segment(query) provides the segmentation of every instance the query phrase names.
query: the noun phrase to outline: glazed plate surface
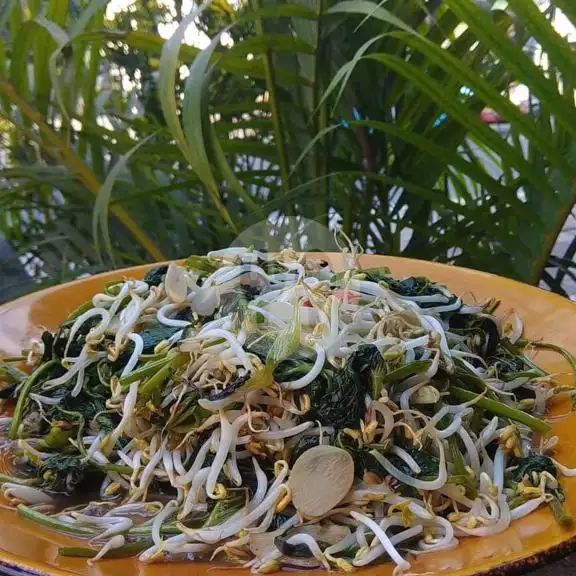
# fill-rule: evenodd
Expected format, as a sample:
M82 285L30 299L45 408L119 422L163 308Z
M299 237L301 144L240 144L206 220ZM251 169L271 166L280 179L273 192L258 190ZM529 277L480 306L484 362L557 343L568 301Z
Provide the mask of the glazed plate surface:
M576 354L576 305L560 297L514 281L471 270L415 260L380 256L362 256L362 267L388 266L395 277L424 276L445 284L468 301L495 297L502 300L501 311L514 308L522 315L527 337L558 344ZM515 523L503 533L492 537L461 539L458 549L422 556L412 562L412 573L465 575L480 574L515 574L522 573L576 550L576 524L570 529L560 528L547 508L543 508ZM216 564L183 563L142 565L131 559L106 560L89 569L84 559L58 557L57 546L83 545L81 541L38 528L24 521L2 503L0 507L0 568L21 570L28 574L71 576L245 576L249 571ZM0 307L0 357L17 355L30 337L39 335L44 327L54 330L63 319L79 305L103 289L107 282L127 277L142 278L149 266L142 266L107 273L35 293ZM553 433L560 437L556 459L570 467L576 467L576 415L553 421ZM558 355L539 352L534 359L544 368L570 383L568 367ZM576 478L563 478L568 508L576 518ZM358 570L362 576L392 576L392 564L386 564ZM321 255L329 260L335 270L341 268L340 255ZM559 411L565 412L565 407L558 407Z

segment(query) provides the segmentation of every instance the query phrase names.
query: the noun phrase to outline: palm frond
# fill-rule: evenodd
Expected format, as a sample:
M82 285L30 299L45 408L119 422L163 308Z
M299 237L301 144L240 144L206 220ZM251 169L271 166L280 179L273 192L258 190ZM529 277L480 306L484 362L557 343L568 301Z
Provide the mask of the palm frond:
M207 251L254 233L278 245L307 239L305 217L326 228L338 223L367 250L449 262L484 269L562 290L571 276L576 243L568 242L563 253L552 249L576 200L575 49L533 2L510 0L507 10L489 10L470 0L388 0L385 4L371 0L301 0L291 3L255 0L234 11L203 4L177 23L176 32L166 41L156 34L157 24L138 12L138 29L121 29L119 21L103 22L103 2L86 2L76 16L64 10L64 0L50 0L43 11L25 15L19 2L8 2L0 10L0 30L10 23L0 41L0 113L9 128L5 133L6 165L0 173L1 232L22 257L37 282L53 282L103 268L99 250L118 265ZM193 21L212 36L205 50L184 43L185 31ZM520 110L509 98L510 85L523 84L529 95L528 110ZM497 130L481 122L480 112L489 107L507 121ZM555 2L567 20L576 25L576 11L568 0ZM92 212L97 223L98 243L92 239ZM534 45L544 57L534 59Z

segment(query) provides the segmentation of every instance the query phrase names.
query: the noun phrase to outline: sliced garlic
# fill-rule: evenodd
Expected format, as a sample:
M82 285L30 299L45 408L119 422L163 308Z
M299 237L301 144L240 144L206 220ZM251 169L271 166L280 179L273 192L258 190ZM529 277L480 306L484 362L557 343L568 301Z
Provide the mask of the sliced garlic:
M297 459L291 472L289 480L289 485L292 490L294 507L305 517L312 517L321 516L333 508L344 498L351 488L354 478L354 463L350 454L343 449L327 445L319 445L308 450Z

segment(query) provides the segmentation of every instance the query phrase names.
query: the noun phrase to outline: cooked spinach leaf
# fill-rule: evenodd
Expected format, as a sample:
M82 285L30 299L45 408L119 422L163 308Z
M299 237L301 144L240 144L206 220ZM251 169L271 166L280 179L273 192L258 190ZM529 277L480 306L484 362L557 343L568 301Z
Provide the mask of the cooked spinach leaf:
M518 467L517 468L514 473L514 480L519 482L527 475L530 480L533 472L539 475L540 473L545 471L549 473L554 477L557 477L557 470L552 460L546 455L532 453L527 456L516 461Z
M382 281L387 282L390 278L390 269L387 267L377 267L368 269L363 269L358 273L365 275L365 280L378 283Z
M50 361L53 357L53 347L55 339L55 335L48 331L44 331L41 336L41 339L44 345L44 351L41 360L43 362Z
M70 494L84 480L86 471L88 464L82 461L81 456L57 454L43 460L41 465L38 470L38 473L42 483L42 488L52 492Z
M391 277L388 277L383 279L391 290L401 296L407 296L411 297L436 295L441 293L428 277L411 277L401 280L395 279Z
M210 274L215 271L220 267L219 263L212 260L207 256L203 256L191 255L185 260L184 265L187 269L203 274Z
M394 454L388 454L387 457L394 466L404 473L413 477L419 478L422 477L437 477L439 472L439 458L428 452L410 447L405 447L406 452L413 458L421 469L421 472L416 476L409 466L399 457Z
M238 511L242 509L246 502L246 497L242 494L233 496L224 500L217 501L212 509L208 518L202 527L206 528L213 527L222 524Z
M452 314L449 319L450 330L466 337L466 343L472 352L486 358L493 356L497 351L500 341L500 335L498 326L495 319L491 316L484 314Z
M375 346L369 345L362 345L350 356L344 368L339 370L324 369L320 375L306 388L311 400L311 409L307 417L313 420L318 420L324 425L330 425L339 428L358 428L365 411L365 397L370 385L372 372L379 369L383 361L381 354Z
M513 354L502 346L498 346L494 354L488 357L487 362L489 366L494 366L497 370L498 376L502 379L506 379L509 377L513 377L517 374L529 371L531 367L527 365L522 356Z
M67 356L71 357L75 357L79 356L85 343L86 336L91 329L100 323L100 317L91 317L83 323L78 330L68 348ZM52 342L52 359L63 359L66 346L74 320L63 322L56 333Z
M161 266L153 267L146 273L143 280L151 286L156 286L160 285L163 281L168 269L168 265L163 265Z

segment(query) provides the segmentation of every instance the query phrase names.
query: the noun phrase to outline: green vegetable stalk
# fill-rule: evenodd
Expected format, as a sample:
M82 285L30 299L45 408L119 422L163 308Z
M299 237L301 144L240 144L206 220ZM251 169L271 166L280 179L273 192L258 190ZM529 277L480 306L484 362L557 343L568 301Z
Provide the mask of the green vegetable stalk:
M27 520L44 527L50 529L63 533L79 537L93 537L99 533L97 530L87 527L74 525L60 521L54 517L39 512L27 506L20 504L17 509L18 515Z
M520 357L524 363L532 370L538 373L538 375L543 376L548 375L545 371L520 352L519 348L512 344L508 340L504 339L501 341L501 345L508 351L514 355ZM525 347L529 343L526 341L521 341Z
M133 556L143 551L153 545L152 540L143 540L139 541L128 543L121 547L116 549L110 550L104 555L104 558L121 558ZM66 557L71 557L92 558L96 556L99 550L89 548L77 547L62 547L58 549L58 555Z
M130 528L126 534L131 537L146 536L150 536L152 532L152 527L149 525L141 525ZM160 534L165 535L174 535L181 534L181 530L174 524L163 524L160 528Z
M65 430L57 426L53 426L48 433L42 438L42 442L44 446L50 449L55 449L62 448L68 445L68 440L72 435L72 430Z
M74 321L78 317L85 312L93 308L93 304L91 300L89 300L79 306L73 311L68 315L63 324Z
M574 380L576 383L576 358L566 349L556 345L548 343L535 341L519 340L518 345L522 346L526 346L530 345L536 348L552 351L564 357L564 358L570 365Z
M461 484L465 487L468 496L473 499L476 497L476 491L474 479L468 471L465 464L464 459L460 450L456 436L454 435L449 437L448 441L451 458L454 468L453 472L455 476L460 476L462 480Z
M222 524L245 505L246 499L244 495L238 495L225 500L218 501L214 507L209 517L203 526L204 528L216 526Z
M0 381L5 382L8 384L19 384L26 380L29 375L25 372L11 365L6 363L10 359L2 359L3 364L0 365Z
M12 476L5 474L0 474L0 486L4 483L8 483L17 484L25 486L33 486L39 483L36 478L24 478Z
M161 359L146 363L145 365L135 370L128 375L120 379L119 382L124 391L128 390L131 383L154 375L161 369L171 362L173 358L173 354L168 354L161 358Z
M423 373L430 367L431 363L430 361L422 360L416 360L386 374L382 379L382 384L388 384L404 380L411 376Z
M150 396L164 384L173 374L176 370L184 365L189 360L186 355L179 355L181 356L172 357L168 363L166 364L159 370L147 379L140 387L140 392L143 397Z
M115 472L121 474L129 475L132 474L133 470L131 467L125 465L119 464L102 464L102 465L91 462L90 465L100 470L107 472Z
M560 525L564 527L570 527L573 523L573 518L571 514L566 510L564 503L559 500L555 495L548 503L549 506L553 513L555 518Z
M498 416L510 419L525 425L537 432L542 433L548 433L551 429L549 424L524 412L511 407L498 401L483 397L479 398L477 394L457 387L451 387L450 391L453 397L457 400L464 402L472 400L477 400L476 405Z

